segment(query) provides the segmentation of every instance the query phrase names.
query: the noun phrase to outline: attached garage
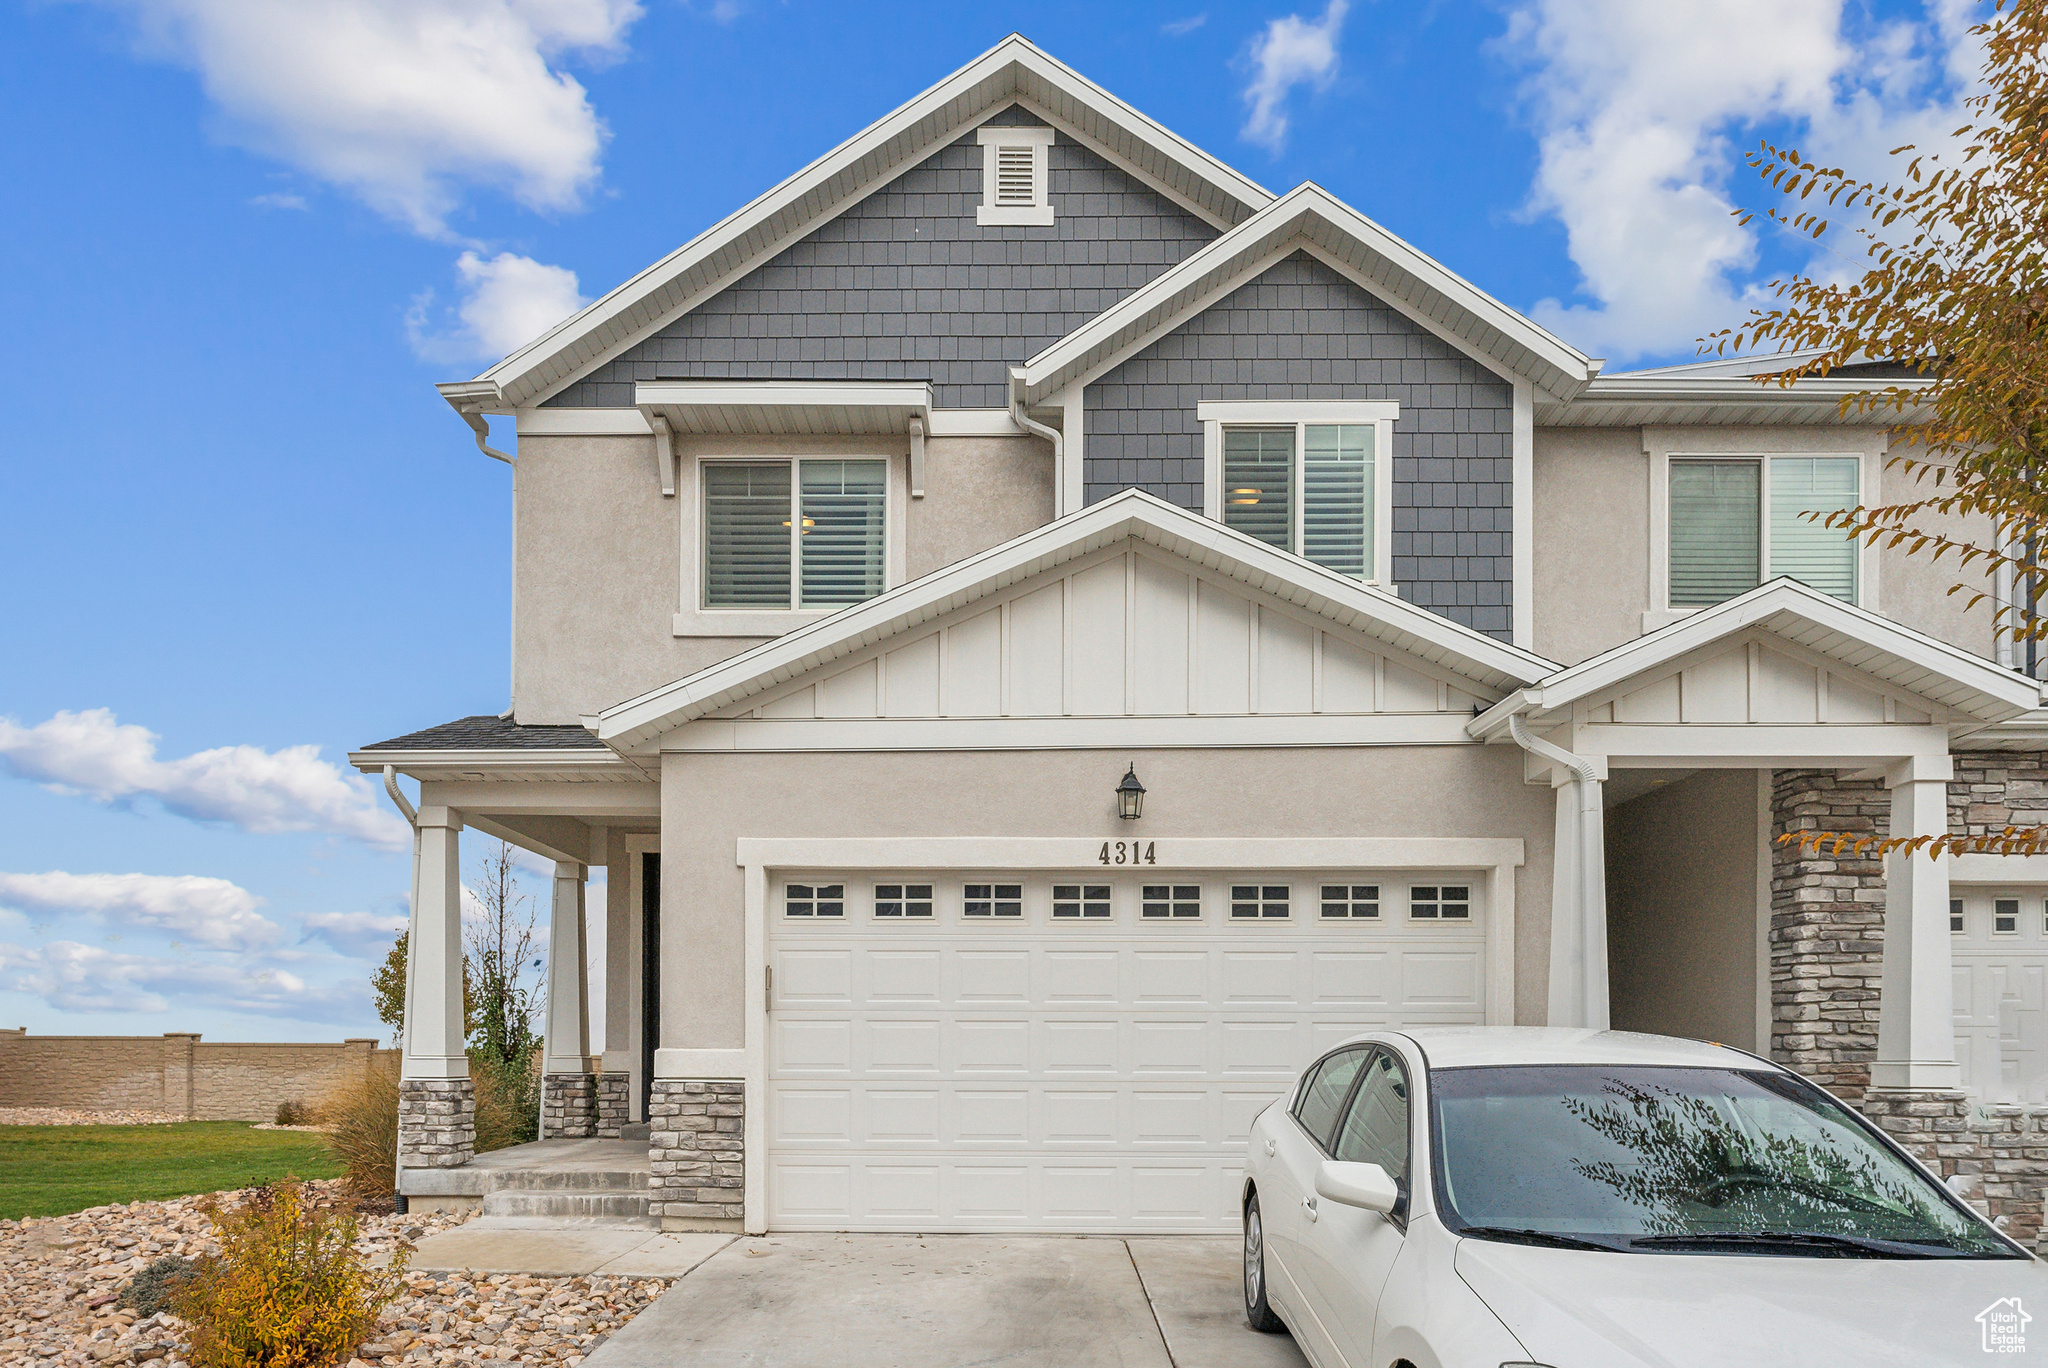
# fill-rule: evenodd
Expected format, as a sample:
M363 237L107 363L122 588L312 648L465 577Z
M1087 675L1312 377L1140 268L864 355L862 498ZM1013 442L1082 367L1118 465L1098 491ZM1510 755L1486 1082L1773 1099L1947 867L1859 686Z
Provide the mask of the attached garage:
M1100 865L1053 870L843 869L774 872L767 881L766 1220L773 1229L964 1231L1233 1230L1249 1122L1315 1052L1372 1025L1481 1023L1487 1019L1490 869L1106 869Z

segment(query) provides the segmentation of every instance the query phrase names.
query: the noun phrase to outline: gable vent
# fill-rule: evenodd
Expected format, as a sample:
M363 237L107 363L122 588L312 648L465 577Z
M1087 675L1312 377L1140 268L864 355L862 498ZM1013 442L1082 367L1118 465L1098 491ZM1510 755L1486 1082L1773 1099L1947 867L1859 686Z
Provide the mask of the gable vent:
M1040 126L982 127L977 136L983 151L983 199L976 216L980 225L1052 225L1055 216L1048 191L1048 161L1054 134L1051 128Z

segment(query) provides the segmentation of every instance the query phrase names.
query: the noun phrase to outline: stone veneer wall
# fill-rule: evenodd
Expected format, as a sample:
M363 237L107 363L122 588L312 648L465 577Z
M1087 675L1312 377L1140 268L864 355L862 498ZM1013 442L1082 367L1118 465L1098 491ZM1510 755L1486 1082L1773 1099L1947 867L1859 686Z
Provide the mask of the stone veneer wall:
M744 1084L737 1080L691 1080L654 1079L649 1104L651 1170L649 1211L667 1228L736 1228L744 1215L744 1152L743 1148Z
M595 1075L586 1073L558 1073L544 1075L542 1081L542 1107L539 1134L541 1139L589 1138L597 1134L597 1084Z
M159 1111L198 1120L272 1121L280 1101L315 1103L336 1086L374 1069L397 1073L400 1052L378 1048L375 1039L362 1038L333 1043L206 1042L196 1033L167 1033L161 1036L33 1036L24 1029L0 1030L0 1107L59 1107L90 1111L129 1110Z
M454 1079L402 1079L400 1083L399 1114L399 1167L404 1168L453 1168L469 1163L474 1157L475 1131L475 1092L471 1078Z
M607 1072L596 1075L596 1134L601 1138L620 1138L622 1129L630 1121L630 1075L623 1072Z

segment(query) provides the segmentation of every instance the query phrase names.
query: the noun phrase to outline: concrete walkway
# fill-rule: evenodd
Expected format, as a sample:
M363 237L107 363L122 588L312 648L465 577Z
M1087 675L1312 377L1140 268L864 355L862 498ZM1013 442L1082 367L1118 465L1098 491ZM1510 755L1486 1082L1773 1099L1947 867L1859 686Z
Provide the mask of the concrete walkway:
M558 1219L485 1216L420 1241L410 1266L419 1271L470 1271L482 1273L525 1273L542 1276L576 1276L591 1275L681 1278L737 1238L726 1234L662 1233L642 1226L605 1223L576 1223Z
M700 1364L731 1368L884 1368L888 1365L972 1365L985 1368L1305 1368L1305 1361L1287 1335L1260 1335L1245 1324L1240 1303L1239 1246L1234 1237L1070 1237L777 1235L739 1239L712 1255L587 1359L585 1368L671 1368Z

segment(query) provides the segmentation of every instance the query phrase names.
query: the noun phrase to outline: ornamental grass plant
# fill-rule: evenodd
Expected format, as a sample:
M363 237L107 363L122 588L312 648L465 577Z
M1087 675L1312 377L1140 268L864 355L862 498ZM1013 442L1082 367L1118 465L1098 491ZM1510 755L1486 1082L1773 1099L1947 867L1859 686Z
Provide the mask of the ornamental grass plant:
M325 1093L314 1113L327 1131L328 1142L344 1169L343 1181L348 1192L357 1202L374 1203L388 1198L395 1184L398 1126L399 1084L394 1072L373 1068Z
M174 1292L173 1310L191 1326L187 1361L195 1368L322 1368L343 1362L374 1332L380 1312L400 1293L411 1250L400 1244L387 1269L372 1269L356 1246L357 1224L351 1211L316 1206L305 1184L287 1180L250 1191L238 1206L215 1201L205 1207L221 1252L200 1261Z

